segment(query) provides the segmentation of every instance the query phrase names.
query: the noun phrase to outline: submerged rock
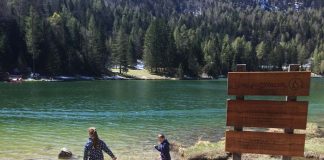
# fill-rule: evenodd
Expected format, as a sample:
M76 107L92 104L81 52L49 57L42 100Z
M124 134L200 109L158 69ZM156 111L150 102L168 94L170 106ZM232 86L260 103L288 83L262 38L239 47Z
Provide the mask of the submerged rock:
M59 159L71 159L73 155L71 151L70 151L66 148L62 148L58 156Z

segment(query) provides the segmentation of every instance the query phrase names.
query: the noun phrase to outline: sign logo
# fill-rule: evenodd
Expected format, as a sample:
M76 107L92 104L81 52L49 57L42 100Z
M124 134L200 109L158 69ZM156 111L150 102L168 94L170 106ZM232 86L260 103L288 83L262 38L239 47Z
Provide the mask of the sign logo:
M297 90L301 88L302 88L303 84L301 79L294 78L296 79L291 79L289 82L289 88L292 90Z

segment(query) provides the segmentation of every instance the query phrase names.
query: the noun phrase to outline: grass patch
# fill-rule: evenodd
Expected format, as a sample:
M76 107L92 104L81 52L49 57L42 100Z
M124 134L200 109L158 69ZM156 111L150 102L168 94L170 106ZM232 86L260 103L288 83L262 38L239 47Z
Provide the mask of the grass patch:
M212 143L207 141L199 141L194 145L190 147L186 148L182 148L180 147L179 151L178 151L182 158L186 160L225 160L230 159L231 155L225 152L225 140L222 140L216 143ZM307 123L307 130L296 130L295 133L300 134L306 134L307 136L305 147L305 158L298 158L296 157L292 160L318 160L320 155L324 155L324 133L318 125L314 123ZM251 154L244 154L242 158L244 160L252 160L250 159L259 160L271 160L269 159L275 160L280 159L280 156L261 155ZM272 129L268 131L281 133L284 131L281 129Z
M225 146L225 140L223 140L216 143L212 143L207 141L200 141L195 144L195 145L188 148L183 149L182 152L180 149L181 156L186 159L191 160L222 160L222 159L226 160L231 155L227 154L224 150Z
M315 123L308 123L306 132L304 131L304 133L307 135L307 139L305 145L305 151L308 152L312 152L318 154L324 154L324 131ZM297 133L303 133L303 132L303 131L297 131Z
M308 140L307 139L305 146L305 150L308 151L315 152L319 154L324 154L324 138L313 138Z
M172 79L170 78L158 75L155 75L151 73L147 70L143 69L145 70L139 70L129 69L127 73L122 73L128 75L129 77L133 77L137 79L150 80L161 80ZM117 73L119 73L119 69L112 69L112 72Z

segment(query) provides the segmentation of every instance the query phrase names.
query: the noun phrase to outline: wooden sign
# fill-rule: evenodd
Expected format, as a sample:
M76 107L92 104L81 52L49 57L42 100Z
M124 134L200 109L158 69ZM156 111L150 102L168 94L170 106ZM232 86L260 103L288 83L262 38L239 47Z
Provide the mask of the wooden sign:
M246 153L265 154L274 155L295 156L304 156L305 135L301 134L288 134L278 133L256 132L243 132L228 131L226 134L226 151L233 153Z
M239 100L230 100L226 103L228 104L227 113L227 126L253 127L268 128L287 128L302 129L306 129L308 108L308 102L288 102L282 101L248 100L243 101Z
M290 65L288 72L244 72L246 65L237 65L237 72L229 73L228 78L228 94L236 96L236 100L228 100L227 105L227 126L233 126L234 130L226 132L226 142L225 151L233 153L233 160L241 160L241 153L265 154L274 155L282 155L282 160L291 160L291 157L298 156L302 157L304 154L305 134L294 134L294 129L306 129L308 109L308 102L297 101L297 96L308 96L310 93L311 72L291 72L300 70L300 65ZM284 133L254 132L248 132L244 131L243 127L270 128L280 128L284 130ZM252 100L245 100L245 96L286 96L286 101Z
M228 95L259 95L280 96L308 96L310 91L310 82L311 72L244 72L232 72L234 73L229 73L228 78Z

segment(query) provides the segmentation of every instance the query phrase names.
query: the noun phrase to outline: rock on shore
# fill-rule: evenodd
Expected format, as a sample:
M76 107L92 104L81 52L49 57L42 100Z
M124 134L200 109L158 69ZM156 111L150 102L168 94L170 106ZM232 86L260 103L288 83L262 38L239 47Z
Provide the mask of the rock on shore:
M62 148L58 156L59 159L71 159L73 155L71 151L66 148Z

